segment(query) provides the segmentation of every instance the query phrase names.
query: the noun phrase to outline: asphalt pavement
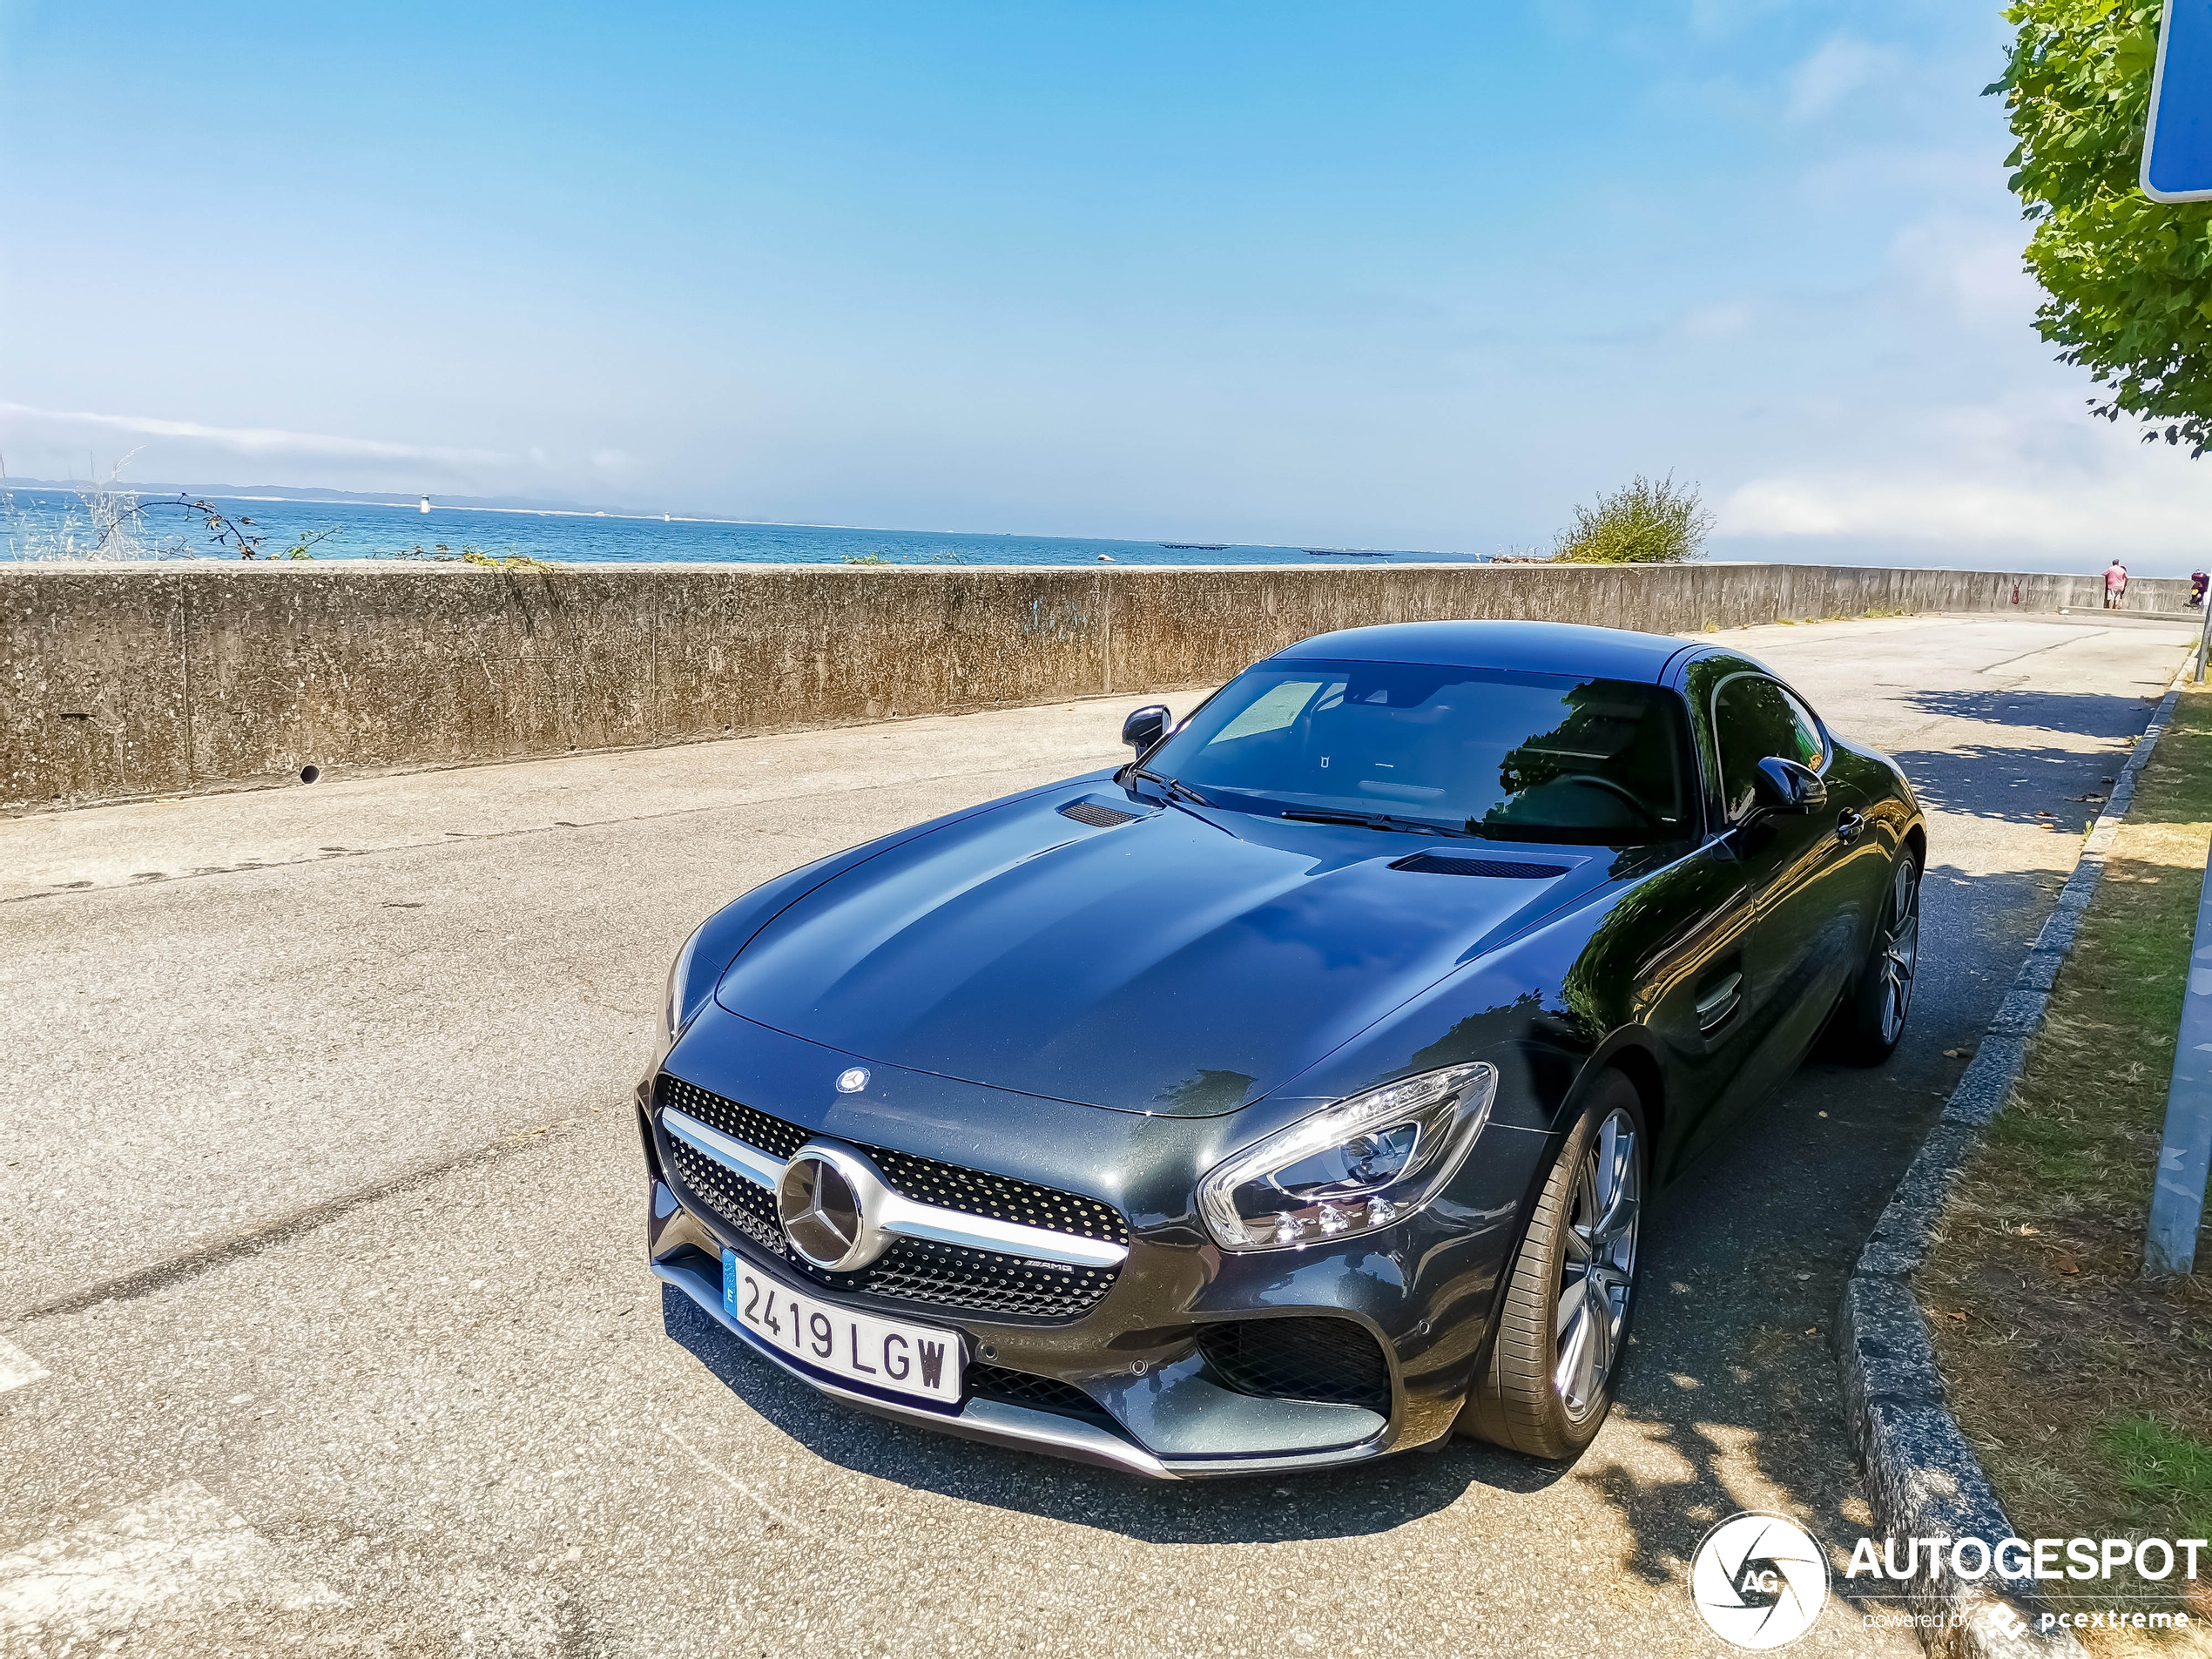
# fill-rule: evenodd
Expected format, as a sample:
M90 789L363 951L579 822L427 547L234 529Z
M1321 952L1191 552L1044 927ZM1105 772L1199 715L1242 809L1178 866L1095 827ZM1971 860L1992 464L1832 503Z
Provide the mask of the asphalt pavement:
M1802 687L1832 725L1897 753L1932 813L1922 981L1905 1045L1876 1072L1811 1064L1652 1211L1638 1332L1618 1408L1588 1455L1558 1468L1471 1445L1302 1480L1163 1486L945 1440L848 1413L759 1364L651 1281L641 1259L644 1183L629 1101L674 948L706 910L771 873L924 817L1115 760L1120 715L1144 697L49 814L0 823L0 1654L1237 1654L1702 1655L1720 1650L1688 1607L1683 1565L1707 1526L1742 1507L1786 1510L1833 1544L1868 1521L1845 1443L1827 1326L1850 1260L2025 953L2111 778L2190 641L2186 629L2084 618L1870 620L1729 633ZM1802 1651L1918 1654L1839 1602Z

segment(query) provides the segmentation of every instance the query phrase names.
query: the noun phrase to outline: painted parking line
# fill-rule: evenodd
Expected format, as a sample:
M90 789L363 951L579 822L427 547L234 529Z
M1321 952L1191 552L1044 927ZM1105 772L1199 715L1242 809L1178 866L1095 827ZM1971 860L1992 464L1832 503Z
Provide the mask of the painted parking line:
M247 1599L290 1609L342 1604L327 1587L287 1580L275 1549L225 1502L189 1480L77 1527L0 1556L0 1651L22 1651L12 1640L37 1636L44 1651L62 1652L75 1643L96 1643L129 1630L147 1616L173 1619L221 1609Z
M50 1374L44 1367L25 1352L3 1339L0 1339L0 1393L3 1393L44 1379Z

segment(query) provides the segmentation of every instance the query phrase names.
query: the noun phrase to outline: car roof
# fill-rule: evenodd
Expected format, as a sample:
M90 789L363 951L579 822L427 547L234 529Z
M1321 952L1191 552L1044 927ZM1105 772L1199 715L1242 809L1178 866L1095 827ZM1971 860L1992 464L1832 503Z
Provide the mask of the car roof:
M1320 659L1428 664L1659 683L1670 663L1695 646L1681 638L1625 630L1547 622L1507 620L1419 622L1363 627L1317 635L1286 647L1269 660Z

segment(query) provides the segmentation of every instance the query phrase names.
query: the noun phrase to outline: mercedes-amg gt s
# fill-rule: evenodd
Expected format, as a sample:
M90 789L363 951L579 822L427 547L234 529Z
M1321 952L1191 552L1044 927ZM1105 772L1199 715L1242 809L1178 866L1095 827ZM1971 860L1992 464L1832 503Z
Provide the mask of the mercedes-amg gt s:
M777 877L709 917L672 966L660 1050L640 1089L652 1271L772 1363L834 1398L915 1424L1166 1477L1342 1465L1467 1432L1547 1459L1577 1453L1607 1413L1635 1299L1641 1205L1820 1039L1870 1064L1898 1043L1913 993L1926 830L1911 789L1890 759L1831 732L1804 698L1758 663L1716 645L1611 630L1521 623L1435 623L1356 629L1305 640L1249 667L1177 724L1158 705L1129 717L1130 763L952 813Z

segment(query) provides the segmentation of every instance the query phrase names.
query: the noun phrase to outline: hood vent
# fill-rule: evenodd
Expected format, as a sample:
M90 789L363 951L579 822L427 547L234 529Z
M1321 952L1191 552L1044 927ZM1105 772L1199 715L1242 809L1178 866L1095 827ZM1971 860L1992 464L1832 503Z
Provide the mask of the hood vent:
M1085 799L1062 805L1057 809L1061 814L1092 827L1107 829L1136 820L1145 814L1123 811L1092 801Z
M1570 867L1564 865L1453 856L1427 852L1394 861L1390 867L1409 872L1526 880L1553 879L1566 873Z

